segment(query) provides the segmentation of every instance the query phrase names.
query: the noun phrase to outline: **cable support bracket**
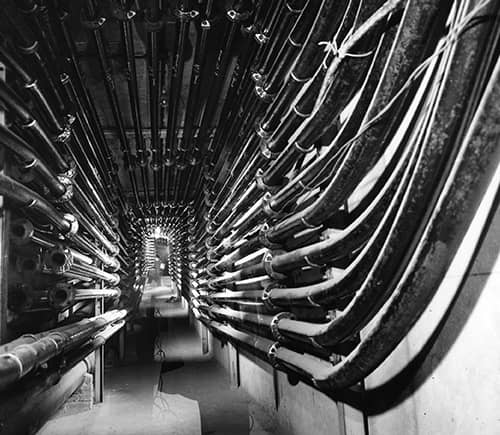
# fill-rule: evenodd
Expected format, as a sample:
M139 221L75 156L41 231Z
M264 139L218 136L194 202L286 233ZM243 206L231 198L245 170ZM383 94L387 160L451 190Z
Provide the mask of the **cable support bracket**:
M289 319L293 320L295 319L295 315L293 313L289 312L280 312L273 317L270 324L270 327L273 338L280 342L284 341L286 338L280 333L279 328L279 324L280 320L285 319Z

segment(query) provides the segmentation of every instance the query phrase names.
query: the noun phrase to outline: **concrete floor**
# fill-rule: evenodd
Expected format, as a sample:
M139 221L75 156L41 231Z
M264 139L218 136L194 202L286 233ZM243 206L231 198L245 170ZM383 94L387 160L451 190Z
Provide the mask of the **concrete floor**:
M259 409L242 390L233 388L227 373L209 354L203 354L200 338L185 316L177 316L169 319L156 319L145 325L139 333L130 336L127 341L127 358L105 372L105 394L103 403L94 405L92 410L68 416L57 416L42 428L39 435L109 435L113 434L126 435L145 434L192 435L268 435L259 424ZM159 335L153 340L155 330Z

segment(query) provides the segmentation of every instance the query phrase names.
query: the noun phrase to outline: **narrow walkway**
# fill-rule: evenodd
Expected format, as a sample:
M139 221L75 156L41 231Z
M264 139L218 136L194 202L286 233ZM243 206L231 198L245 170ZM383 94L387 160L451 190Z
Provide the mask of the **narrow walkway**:
M105 377L105 395L103 404L96 404L92 410L72 415L57 417L50 421L38 434L45 435L109 435L113 434L126 435L151 434L184 435L266 435L253 416L255 408L247 395L242 391L231 387L229 376L222 367L207 354L203 354L201 342L196 331L189 323L185 316L168 319L159 319L155 321L160 331L153 348L151 341L151 333L155 328L147 325L134 337L128 341L129 354L123 365L107 369ZM149 354L149 358L144 356L145 351Z

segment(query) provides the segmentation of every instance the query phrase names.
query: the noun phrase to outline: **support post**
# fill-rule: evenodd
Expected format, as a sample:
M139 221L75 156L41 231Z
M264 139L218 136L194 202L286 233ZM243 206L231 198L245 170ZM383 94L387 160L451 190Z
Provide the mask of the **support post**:
M8 253L9 245L8 228L9 214L4 207L4 197L0 195L0 343L8 342L7 325L7 308L8 286ZM5 172L5 151L0 148L0 173ZM4 64L0 62L0 80L5 80L6 71ZM4 111L0 109L0 125L5 125L5 116Z
M103 403L104 383L104 345L95 350L95 362L94 381L95 403ZM102 314L104 311L104 298L97 298L95 301L94 311L96 316Z

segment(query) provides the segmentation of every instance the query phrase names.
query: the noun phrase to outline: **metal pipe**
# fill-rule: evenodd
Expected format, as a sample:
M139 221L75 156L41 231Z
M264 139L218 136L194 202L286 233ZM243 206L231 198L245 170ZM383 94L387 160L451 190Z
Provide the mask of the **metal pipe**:
M76 347L110 324L118 321L126 317L129 311L125 310L112 310L102 315L80 321L75 323L58 329L40 337L37 334L33 335L30 343L21 344L11 349L8 353L4 353L0 355L0 390L4 390L37 367L58 355Z
M67 214L63 215L39 195L13 179L3 174L0 174L0 193L13 202L18 204L27 211L36 213L52 224L65 235L75 234L78 228L78 223L73 215Z
M138 90L136 65L135 60L135 52L131 21L135 16L135 12L129 9L127 0L121 0L122 16L121 22L122 38L125 44L125 50L127 62L128 76L128 85L129 97L134 127L136 150L138 164L140 168L141 175L144 192L144 198L146 205L149 205L149 183L147 167L147 157L142 128L142 123L140 109L140 104Z

